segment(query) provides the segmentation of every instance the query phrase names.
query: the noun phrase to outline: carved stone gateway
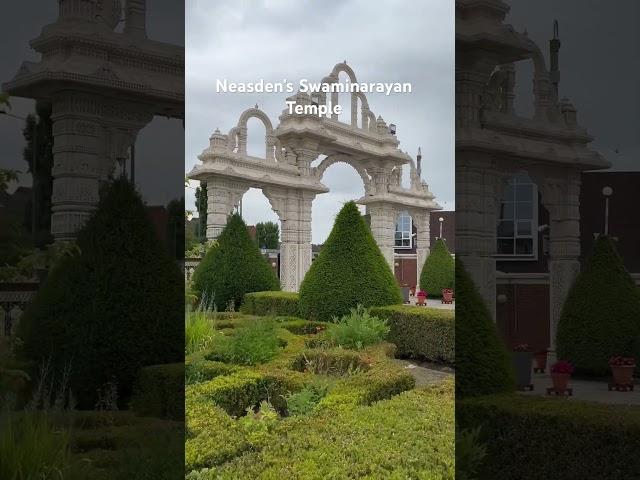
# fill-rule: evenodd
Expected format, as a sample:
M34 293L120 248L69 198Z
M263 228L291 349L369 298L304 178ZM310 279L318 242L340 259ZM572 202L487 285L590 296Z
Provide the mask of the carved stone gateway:
M579 270L580 239L579 224L580 175L582 171L610 167L609 163L599 154L588 147L593 138L577 122L576 110L567 99L559 99L557 90L559 77L557 57L560 41L556 36L552 45L552 71L547 70L544 57L538 46L523 33L519 33L503 22L509 6L501 0L458 0L456 4L456 208L457 212L456 253L463 261L494 316L496 311L496 216L504 188L511 177L524 170L538 187L542 204L549 212L550 223L549 227L550 327L551 348L555 349L555 332L566 295ZM523 118L514 112L515 62L523 60L533 62L533 118Z
M56 241L72 239L97 206L99 181L111 174L116 163L127 158L138 133L156 115L177 118L184 118L184 48L147 39L145 23L145 0L126 0L125 25L122 33L114 31L121 19L121 0L59 0L59 18L53 23L44 27L39 37L31 41L31 47L42 55L39 62L24 62L14 78L3 85L3 90L15 96L51 101L54 140L53 153L54 158L51 231Z
M399 142L382 118L373 115L363 92L351 93L351 124L340 122L334 113L331 117L308 114L289 113L288 107L281 113L279 125L274 129L267 115L256 107L242 113L237 124L226 135L217 130L210 137L209 145L198 158L201 162L187 176L192 179L207 183L208 196L207 239L217 238L227 222L227 218L249 188L261 188L281 222L280 275L283 289L296 292L311 264L311 207L315 196L330 191L321 183L324 172L334 163L341 162L351 165L363 180L365 195L356 202L365 206L370 219L372 234L392 269L396 217L403 211L410 212L418 231L418 270L422 267L429 250L429 212L440 208L410 157L398 148ZM265 125L265 159L247 155L247 120L253 117L260 119ZM286 100L303 106L312 104L327 105L326 94L321 92L313 95L299 92ZM353 83L357 82L354 72L346 63L338 63L322 82L326 84L336 83L340 72L345 72ZM403 188L401 184L402 167L406 164L411 167L411 187ZM331 93L331 105L338 104L338 93ZM325 157L315 166L311 165L320 155Z

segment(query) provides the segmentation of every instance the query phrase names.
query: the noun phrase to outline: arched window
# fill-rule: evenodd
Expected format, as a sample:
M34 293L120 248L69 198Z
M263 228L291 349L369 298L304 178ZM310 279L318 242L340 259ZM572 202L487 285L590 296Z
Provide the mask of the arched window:
M497 245L497 255L501 257L510 257L516 259L533 259L537 258L538 222L538 194L537 187L526 173L520 173L512 178L506 187L497 216L497 227L496 231Z
M398 217L396 225L395 238L395 248L405 248L409 249L412 248L412 220L410 215L406 212L402 212Z

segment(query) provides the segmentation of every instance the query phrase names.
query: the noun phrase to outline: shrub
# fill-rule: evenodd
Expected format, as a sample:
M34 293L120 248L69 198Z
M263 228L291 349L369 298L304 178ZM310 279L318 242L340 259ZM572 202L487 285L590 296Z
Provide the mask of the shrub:
M637 454L640 435L640 411L634 407L591 403L558 401L550 398L505 394L456 401L456 422L464 428L476 428L481 425L481 437L484 441L487 455L482 463L478 478L491 478L527 480L546 478L597 479L612 478L636 478L640 467L640 458Z
M179 420L184 419L185 364L181 363L158 365L141 368L136 384L132 401L132 408L138 415Z
M241 308L241 312L252 315L264 315L295 316L299 316L299 308L298 293L294 292L270 291L264 292L254 292L246 294L244 298L244 302Z
M219 236L217 245L211 248L195 270L192 277L192 289L201 299L206 296L210 301L210 307L214 307L221 311L226 310L231 302L236 309L241 305L245 294L251 292L280 289L279 281L276 275L261 253L259 249L248 233L244 222L239 214L230 215L227 225Z
M239 367L221 362L207 360L200 354L192 355L185 358L185 384L192 384L210 380L218 376L227 375L236 371Z
M347 202L338 215L333 228L319 255L312 264L301 285L299 298L300 312L303 317L314 320L330 320L335 317L340 318L358 305L365 307L398 304L402 302L400 290L392 272L358 210L354 202Z
M284 318L282 319L278 319L278 326L289 331L290 332L297 335L305 335L316 334L326 330L328 324L324 322L303 320L294 318Z
M307 371L322 375L343 375L351 372L355 372L357 369L366 368L358 354L341 348L335 348L331 349L315 349L305 350L296 357L291 366L291 369L302 372Z
M292 416L305 415L312 412L321 399L327 394L328 384L325 382L306 386L301 390L299 392L291 393L285 396L287 407L287 413Z
M319 478L405 479L412 478L454 478L454 405L452 388L444 386L407 392L389 400L349 410L320 412L310 416L295 418L284 434L274 438L258 452L249 452L220 467L190 478L227 480L242 478Z
M165 247L160 241L139 195L125 178L113 182L100 200L97 210L78 233L77 242L80 254L65 257L52 269L33 302L22 317L19 327L19 335L24 341L24 354L39 363L50 359L53 371L60 372L71 363L69 384L81 408L93 408L97 400L97 389L108 382L116 382L123 405L129 400L138 370L147 365L182 361L183 355L184 278L178 266L169 256Z
M326 331L326 338L335 345L347 348L361 349L365 346L378 343L384 340L389 331L389 327L386 321L370 315L369 311L360 305L356 308L352 308L349 314L343 316L340 320L335 323L329 324Z
M432 297L440 297L442 289L447 288L454 289L455 271L454 260L449 251L443 239L437 239L426 260L421 273L420 280L420 288L425 291Z
M215 330L215 325L207 315L206 311L200 310L185 313L185 354L189 355L195 352L207 349L213 341Z
M246 436L247 441L252 448L261 448L266 443L278 422L279 416L274 407L268 401L264 400L260 402L256 412L251 408L246 408L246 415L238 419L238 423Z
M386 319L390 329L387 340L397 346L396 355L403 358L410 358L450 364L455 363L455 312L451 310L402 305L401 306L376 307L371 309L371 314Z
M575 367L577 374L601 376L609 374L608 360L612 355L634 355L634 341L640 334L640 291L633 282L616 250L613 240L601 235L595 242L593 251L583 271L579 274L570 290L564 305L557 330L557 349L559 357L570 361Z
M266 362L276 356L280 348L280 344L275 323L272 321L260 321L252 322L243 327L238 328L230 335L219 335L215 337L213 351L206 357L211 360L217 360L242 365L253 365Z
M456 396L464 397L511 391L514 387L514 375L511 369L511 360L502 341L499 337L495 324L484 302L464 268L462 261L456 260L456 269L457 300L456 311L455 331L456 345Z

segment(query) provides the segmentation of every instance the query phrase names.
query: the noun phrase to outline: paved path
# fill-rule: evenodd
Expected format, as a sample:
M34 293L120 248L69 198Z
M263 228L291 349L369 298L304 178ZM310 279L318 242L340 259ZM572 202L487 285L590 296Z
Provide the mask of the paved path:
M427 298L427 305L428 307L444 309L455 309L455 301L451 304L443 304L440 299L435 299ZM415 297L410 297L410 303L411 305L415 305L416 301Z
M569 383L569 387L573 388L573 395L567 398L570 400L578 400L602 403L624 405L635 405L640 406L640 385L636 385L634 391L628 392L609 391L607 381L593 381L572 379ZM532 379L534 387L533 392L522 392L526 395L546 395L546 388L551 386L552 382L549 374L535 374Z
M438 366L422 362L398 359L394 359L394 362L408 371L413 375L416 381L416 387L428 385L437 384L441 382L445 379L453 375L454 370L448 367Z

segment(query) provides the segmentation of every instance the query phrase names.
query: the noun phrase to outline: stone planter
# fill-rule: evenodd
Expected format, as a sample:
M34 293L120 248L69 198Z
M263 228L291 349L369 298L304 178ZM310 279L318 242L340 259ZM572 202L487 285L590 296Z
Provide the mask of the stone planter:
M610 365L613 377L613 383L619 385L633 385L633 376L635 368L635 365Z
M416 297L416 304L419 305L426 305L426 302L427 296L425 293L419 292L417 296Z
M551 377L553 384L553 389L557 392L562 392L567 390L568 385L571 375L567 373L551 373Z
M453 290L449 289L442 289L441 293L442 295L442 303L445 304L451 304L453 301Z
M516 384L519 389L530 388L532 384L531 380L532 374L532 368L533 356L532 352L520 351L516 352L512 352L512 363L514 368L516 379Z
M535 366L534 371L540 373L544 373L546 370L548 354L547 350L535 352L534 356L535 362Z

